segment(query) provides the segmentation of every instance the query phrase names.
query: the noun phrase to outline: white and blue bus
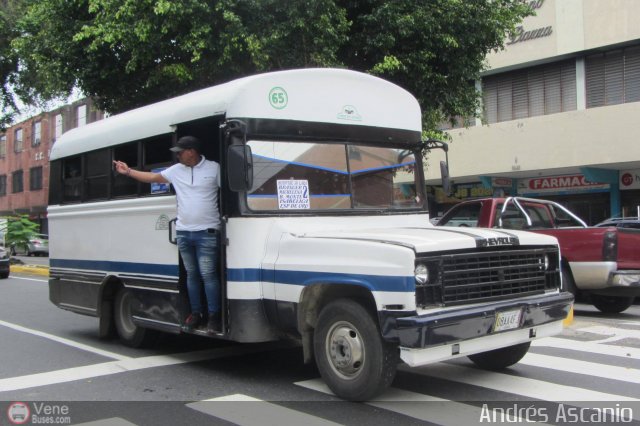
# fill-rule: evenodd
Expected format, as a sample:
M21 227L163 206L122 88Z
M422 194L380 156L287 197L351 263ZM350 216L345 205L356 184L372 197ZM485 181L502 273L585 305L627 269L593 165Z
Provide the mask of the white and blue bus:
M399 361L415 366L467 355L479 366L498 369L515 363L526 353L532 339L560 332L573 298L561 290L558 247L554 238L515 231L435 228L429 223L422 164L425 145L421 140L421 110L415 98L402 88L374 76L338 69L304 69L251 76L127 112L66 132L55 144L51 153L50 203L48 210L50 237L50 300L60 308L100 318L100 336L116 335L131 347L149 344L159 332L180 333L188 310L184 272L174 238L175 197L170 186L143 184L113 172L112 160L122 160L137 170L159 171L175 162L169 149L181 135L194 135L204 142L204 155L221 165L220 215L222 219L220 270L224 331L215 337L244 343L291 339L301 342L306 362L315 359L323 379L338 396L355 400L369 399L391 384ZM206 336L204 329L192 332Z

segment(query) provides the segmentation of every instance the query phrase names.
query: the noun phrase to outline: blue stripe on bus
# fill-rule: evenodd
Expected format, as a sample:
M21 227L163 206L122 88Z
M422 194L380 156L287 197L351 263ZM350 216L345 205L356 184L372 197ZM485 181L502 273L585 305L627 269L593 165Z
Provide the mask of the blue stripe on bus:
M145 263L123 262L87 260L68 259L50 259L50 268L62 268L92 271L107 271L113 273L122 273L148 275L161 275L175 277L177 278L179 274L178 265L164 264L153 264Z
M360 285L375 291L414 292L414 276L387 276L356 274L306 271L276 270L249 268L227 270L227 280L237 282L264 282L304 286L320 283L349 284ZM106 271L112 273L122 273L146 275L160 275L178 277L178 265L149 264L143 263L63 259L50 259L50 267L90 271Z
M284 270L250 269L230 269L226 272L228 281L243 282L266 282L304 286L318 283L351 284L362 285L374 291L378 291L411 292L415 291L414 276L386 276L340 273Z

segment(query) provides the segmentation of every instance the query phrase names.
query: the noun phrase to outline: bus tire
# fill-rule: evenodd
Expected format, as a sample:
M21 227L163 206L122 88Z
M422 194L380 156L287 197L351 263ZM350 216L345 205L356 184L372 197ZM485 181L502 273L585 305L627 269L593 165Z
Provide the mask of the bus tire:
M480 353L469 355L468 358L475 364L482 369L494 371L501 370L519 362L528 352L531 342L527 342L515 345Z
M613 314L621 313L627 309L633 304L635 297L631 296L610 296L591 294L590 296L592 304L599 310L604 313Z
M384 391L393 381L399 360L399 351L397 346L383 340L377 325L377 320L360 304L351 300L340 299L330 303L321 310L314 333L314 355L320 374L330 389L338 396L347 400L358 401L368 400Z
M127 346L137 348L141 348L151 346L155 341L158 335L157 331L143 328L136 325L133 321L131 307L135 300L131 290L124 288L120 288L117 293L114 302L114 320L116 331L121 342Z

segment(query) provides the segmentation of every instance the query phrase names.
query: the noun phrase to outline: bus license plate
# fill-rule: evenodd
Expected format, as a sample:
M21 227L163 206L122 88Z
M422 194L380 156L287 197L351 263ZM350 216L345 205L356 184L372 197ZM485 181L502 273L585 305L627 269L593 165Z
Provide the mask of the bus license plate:
M517 309L519 310L515 310L500 312L497 313L494 325L494 332L496 332L518 328L521 323L522 313L522 309Z

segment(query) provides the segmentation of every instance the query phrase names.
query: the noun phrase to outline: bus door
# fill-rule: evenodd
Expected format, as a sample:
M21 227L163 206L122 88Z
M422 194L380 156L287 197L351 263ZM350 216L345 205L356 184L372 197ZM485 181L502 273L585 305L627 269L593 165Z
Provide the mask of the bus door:
M194 136L201 140L202 146L202 154L208 160L214 161L220 165L220 173L222 173L222 164L221 160L223 149L221 142L223 138L220 126L223 120L223 116L213 116L178 125L174 138L174 143L182 136ZM225 266L226 252L226 235L224 207L224 192L221 188L218 194L218 212L220 216L220 223L218 247L217 266L220 294L219 293L223 328L222 333L226 328L228 308L226 298L226 270ZM191 312L187 289L187 276L182 258L179 254L179 267L180 309L182 324ZM201 300L203 304L203 310L206 310L206 297L204 293L204 286L201 286ZM204 330L205 322L201 331L196 329L196 333L201 334ZM220 186L224 188L222 176L220 176Z

